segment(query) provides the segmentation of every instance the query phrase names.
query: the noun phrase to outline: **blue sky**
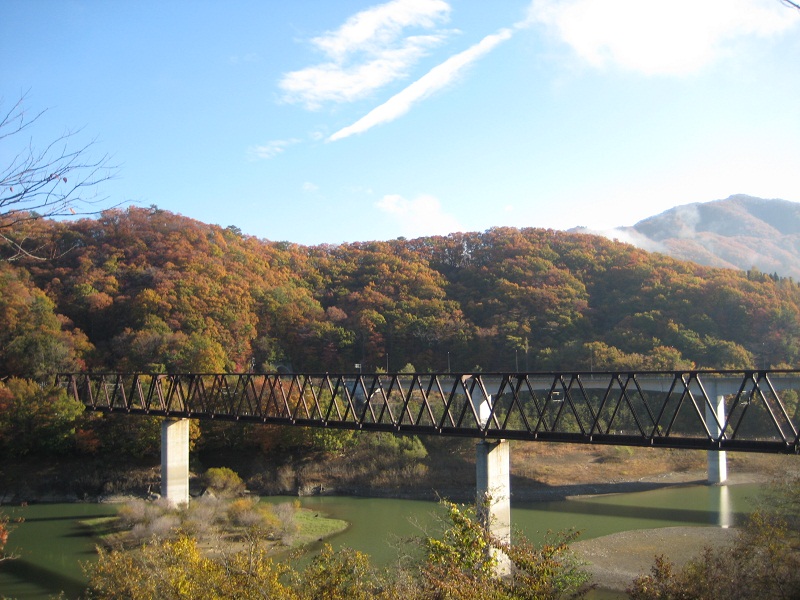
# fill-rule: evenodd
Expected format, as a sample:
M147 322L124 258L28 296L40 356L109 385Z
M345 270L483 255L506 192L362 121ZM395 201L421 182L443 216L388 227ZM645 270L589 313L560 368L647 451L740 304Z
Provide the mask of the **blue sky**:
M111 154L120 167L117 178L102 185L109 202L159 207L209 223L236 226L249 235L304 244L335 243L485 230L494 226L606 229L635 222L681 204L710 201L738 193L800 201L800 13L775 0L411 0L181 1L5 0L0 7L0 91L4 108L25 93L29 110L49 109L32 130L33 144L42 145L68 129L80 129L74 141L95 139L94 151ZM13 149L4 143L0 156L5 161Z

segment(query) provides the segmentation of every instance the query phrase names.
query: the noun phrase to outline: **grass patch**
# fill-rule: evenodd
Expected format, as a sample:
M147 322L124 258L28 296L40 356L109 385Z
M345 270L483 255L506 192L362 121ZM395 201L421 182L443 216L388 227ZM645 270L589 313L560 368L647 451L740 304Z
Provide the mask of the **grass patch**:
M347 529L349 525L347 521L327 517L316 511L308 509L298 509L295 515L295 522L298 528L295 537L293 545L302 545L321 540L341 532Z
M257 501L250 507L256 512L263 512L272 518L269 524L275 532L266 536L263 541L276 551L281 552L280 548L297 548L322 540L348 529L348 521L328 517L316 510L306 509L286 503L281 511L281 505L263 504ZM150 509L155 513L176 511L165 504L141 501L122 506L120 514L82 520L78 523L89 530L93 537L109 547L135 547L135 540L131 540L131 531L139 526L122 518L123 514ZM211 526L206 530L194 532L200 543L210 548L227 544L236 544L245 527L234 522L238 514L231 516L238 500L221 502L225 510L216 512L228 513L228 517L222 522L211 523L220 519L204 512L199 516ZM174 533L170 531L159 531L160 535L150 532L144 538L169 537ZM192 510L203 510L204 500L193 500ZM173 528L184 527L192 524L185 520L181 522L176 521ZM159 521L151 515L150 520ZM176 512L189 513L185 510ZM285 528L282 533L277 530ZM138 515L142 518L148 515Z
M114 515L81 520L77 521L79 525L88 529L94 538L98 538L102 540L118 532L118 516Z

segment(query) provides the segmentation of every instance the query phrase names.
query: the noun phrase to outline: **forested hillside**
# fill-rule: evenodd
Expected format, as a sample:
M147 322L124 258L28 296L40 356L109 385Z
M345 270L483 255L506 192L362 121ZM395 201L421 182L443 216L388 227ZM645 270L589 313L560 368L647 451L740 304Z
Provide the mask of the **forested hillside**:
M4 375L42 376L57 370L83 368L135 371L210 371L271 370L281 366L300 371L350 371L356 362L368 369L398 370L410 362L417 370L447 370L449 357L451 370L519 370L787 366L798 363L800 290L792 281L758 273L700 267L597 237L537 229L496 228L489 231L428 238L311 247L264 241L156 209L132 208L69 224L39 220L32 232L52 259L2 262L2 362Z
M138 371L227 371L291 369L295 371L353 371L357 362L366 370L471 371L795 367L800 349L800 288L791 280L762 274L697 266L599 237L548 230L503 228L441 237L309 247L245 236L235 229L208 225L152 207L108 211L99 218L66 223L40 219L29 223L28 237L37 241L39 258L0 261L0 405L0 445L10 448L12 429L18 435L33 405L69 418L63 423L51 418L48 444L69 443L91 449L108 420L75 428L75 414L45 408L65 398L19 379L49 381L52 372L79 369ZM108 443L140 443L143 436L120 424L100 437ZM31 432L27 445L15 440L15 453L41 443Z

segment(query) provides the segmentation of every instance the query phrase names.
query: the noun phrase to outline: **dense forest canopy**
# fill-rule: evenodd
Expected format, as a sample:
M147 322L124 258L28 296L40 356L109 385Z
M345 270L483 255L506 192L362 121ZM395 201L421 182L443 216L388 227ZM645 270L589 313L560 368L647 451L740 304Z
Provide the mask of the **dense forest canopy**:
M112 451L127 456L153 455L158 452L159 422L156 418L129 419L86 413L60 389L47 386L55 373L74 370L172 372L272 371L319 372L387 371L518 371L797 367L800 350L800 289L792 280L750 271L718 269L680 261L600 237L539 229L494 228L482 233L460 233L440 237L308 247L245 236L237 228L208 225L152 207L107 211L98 218L68 222L40 219L25 222L23 235L37 242L38 257L7 256L0 263L0 450L11 456L47 453ZM193 438L202 446L337 447L343 442L312 431L295 435L266 428L251 431L220 423L195 424Z
M366 370L398 370L411 363L419 371L622 369L793 367L798 363L800 291L793 281L763 274L711 268L672 259L599 237L539 229L494 228L482 233L460 233L440 237L308 247L244 236L238 230L205 224L154 207L107 211L99 218L66 223L40 219L28 226L54 258L0 263L0 331L3 374L37 378L54 371L80 368L132 371L228 371L290 369L297 371L350 371L357 362Z

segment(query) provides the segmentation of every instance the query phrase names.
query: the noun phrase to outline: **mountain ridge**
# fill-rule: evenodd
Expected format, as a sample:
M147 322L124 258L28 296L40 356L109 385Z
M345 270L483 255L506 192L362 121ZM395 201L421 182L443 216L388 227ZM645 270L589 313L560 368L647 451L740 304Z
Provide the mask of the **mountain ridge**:
M632 226L620 227L609 232L600 232L584 227L569 230L576 233L600 234L633 244L645 250L659 252L681 260L687 260L707 266L748 270L755 268L761 271L800 280L800 203L779 199L764 199L738 193L722 200L681 205L642 220Z

